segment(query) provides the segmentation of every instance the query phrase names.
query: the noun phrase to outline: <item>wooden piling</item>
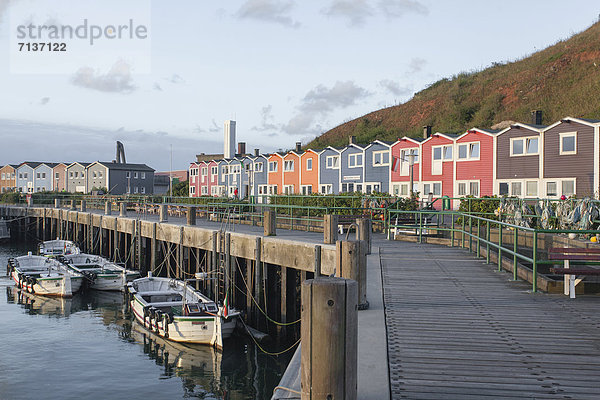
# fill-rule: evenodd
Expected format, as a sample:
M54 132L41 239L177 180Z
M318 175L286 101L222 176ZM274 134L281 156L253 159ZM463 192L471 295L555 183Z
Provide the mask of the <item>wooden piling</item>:
M255 242L256 242L255 253L255 260L254 293L254 297L257 304L253 305L254 310L255 324L258 327L260 319L260 313L258 309L258 305L260 305L261 298L261 280L262 264L261 260L262 256L262 240L260 237L256 237Z
M157 223L153 223L152 226L152 233L150 249L150 269L153 275L154 275L156 270L157 264L157 256L156 258L157 250Z
M327 214L323 216L324 220L323 222L324 238L324 244L333 244L337 241L338 235L338 215Z
M357 239L365 242L366 246L365 248L366 252L365 254L367 255L371 254L372 230L372 220L368 218L356 218L357 230Z
M85 200L81 200L80 205L80 211L82 212L86 212L86 202Z
M336 399L357 400L357 350L358 325L357 310L358 284L350 279L326 278L305 281L302 285L301 339L302 343L301 354L301 400L323 399Z
M127 215L127 203L125 202L121 202L120 205L120 217L126 217Z
M276 215L274 211L272 210L265 210L264 213L263 225L264 231L264 236L276 236Z
M317 278L321 276L321 264L322 266L321 259L321 246L319 245L315 245L315 252L314 273L314 277Z
M211 266L211 272L210 277L213 283L212 288L212 297L215 302L218 301L219 276L218 271L219 273L218 262L218 231L212 231L212 250L211 255L212 259Z
M230 249L230 243L231 237L228 231L225 235L224 251L225 263L224 269L225 277L225 294L228 294L230 303L234 304L234 296L233 292L235 291L235 282L231 260Z
M366 263L366 254L363 254L364 250L361 241L336 241L336 276L348 279L352 279L358 283L358 305L359 309L367 309L369 305L367 298L367 286Z
M105 204L105 209L104 214L107 215L111 215L112 207L111 203L110 201L106 201Z
M168 215L167 206L163 204L162 203L159 207L159 221L160 223L167 222L168 220Z
M190 206L187 210L187 225L190 226L196 225L196 207L194 206Z

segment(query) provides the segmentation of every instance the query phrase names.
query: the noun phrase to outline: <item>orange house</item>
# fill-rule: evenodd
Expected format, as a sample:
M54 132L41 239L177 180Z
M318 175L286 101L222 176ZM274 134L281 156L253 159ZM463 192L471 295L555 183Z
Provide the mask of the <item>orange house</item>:
M8 164L0 168L0 192L3 193L15 190L16 186L15 171L18 165L12 165Z
M301 189L300 193L304 195L308 195L319 192L319 154L313 150L309 149L300 156L300 169L301 173L300 175L301 181L300 183Z
M287 195L297 194L300 193L300 157L299 153L292 151L286 154L283 158L283 193Z
M268 190L269 194L281 194L283 189L283 169L284 159L285 153L272 153L268 158Z

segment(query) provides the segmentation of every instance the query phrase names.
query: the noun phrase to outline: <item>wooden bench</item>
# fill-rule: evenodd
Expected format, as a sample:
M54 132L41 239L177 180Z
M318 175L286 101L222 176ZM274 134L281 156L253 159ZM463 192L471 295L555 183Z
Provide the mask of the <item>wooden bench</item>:
M578 266L571 268L570 261L597 262L600 266L600 248L550 248L548 252L548 260L564 260L564 268L550 268L551 273L564 276L564 294L570 296L570 298L575 298L575 287L587 276L600 275L600 268L584 266ZM580 279L576 276L582 276Z

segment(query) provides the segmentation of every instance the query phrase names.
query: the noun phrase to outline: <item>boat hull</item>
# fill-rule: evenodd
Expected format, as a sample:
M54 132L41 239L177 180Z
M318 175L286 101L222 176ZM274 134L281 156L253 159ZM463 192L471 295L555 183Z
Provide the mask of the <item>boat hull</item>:
M12 275L12 279L21 290L40 295L50 296L71 297L73 294L72 284L76 281L81 285L81 279L73 279L69 276L56 277L36 278L35 283L28 282L23 279L19 280L18 271L13 271Z

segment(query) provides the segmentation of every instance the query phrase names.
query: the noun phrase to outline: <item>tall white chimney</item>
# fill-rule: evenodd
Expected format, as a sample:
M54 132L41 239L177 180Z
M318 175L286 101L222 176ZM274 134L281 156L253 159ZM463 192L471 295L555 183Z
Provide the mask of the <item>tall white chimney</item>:
M236 145L236 121L230 120L226 120L224 126L224 159L230 159L234 157L236 153L235 149Z

